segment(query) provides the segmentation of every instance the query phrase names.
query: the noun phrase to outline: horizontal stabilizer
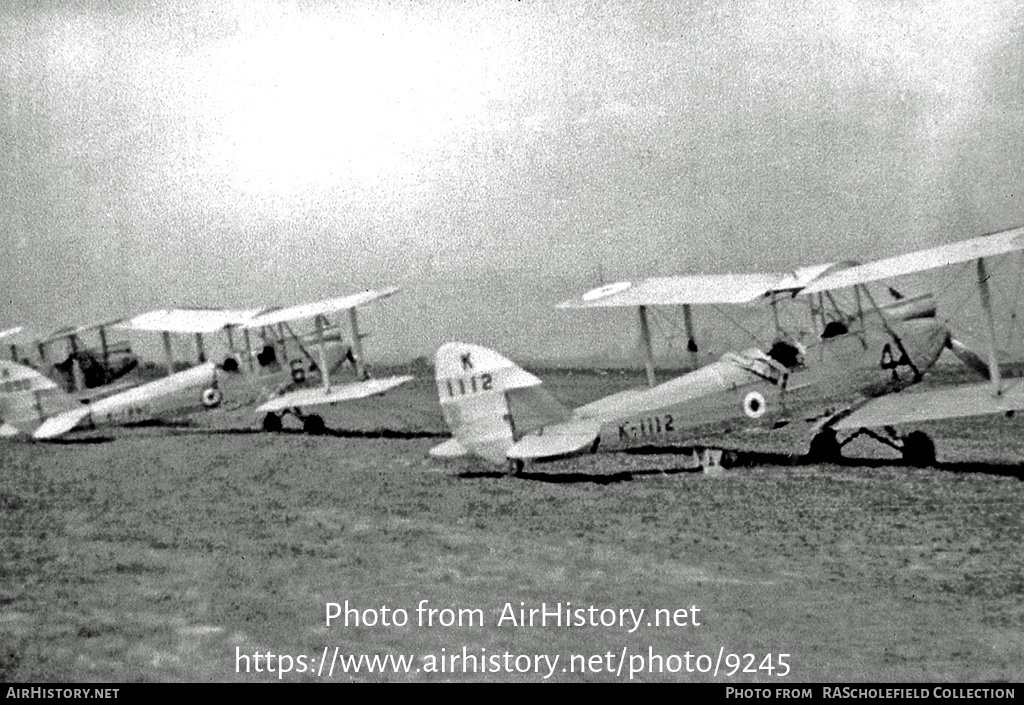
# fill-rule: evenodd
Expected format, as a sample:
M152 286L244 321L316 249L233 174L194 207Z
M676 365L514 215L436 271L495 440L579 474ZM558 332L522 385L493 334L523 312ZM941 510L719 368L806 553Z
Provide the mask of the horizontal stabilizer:
M879 427L898 424L1006 413L1024 409L1024 380L1017 379L1006 385L998 396L994 395L991 383L963 385L923 392L904 392L874 399L833 426L838 430Z
M38 440L46 440L56 438L69 432L78 426L83 420L89 416L90 412L89 407L83 407L70 410L49 418L34 431L32 437Z
M373 379L334 386L327 390L322 387L308 388L289 392L273 398L257 408L256 412L278 412L288 409L326 405L359 399L383 393L415 378L413 376L405 375L378 379Z
M470 452L455 439L452 439L432 448L428 452L429 456L442 459L449 458L455 458L464 457Z
M509 459L533 460L566 456L581 453L590 449L600 434L601 424L595 421L583 419L545 427L541 434L524 436L509 449L506 454Z

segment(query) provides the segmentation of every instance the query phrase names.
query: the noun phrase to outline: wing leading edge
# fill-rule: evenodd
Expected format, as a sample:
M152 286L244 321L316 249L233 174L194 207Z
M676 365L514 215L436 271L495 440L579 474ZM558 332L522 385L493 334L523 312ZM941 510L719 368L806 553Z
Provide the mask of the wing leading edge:
M131 318L119 324L118 328L142 331L178 333L213 333L231 326L240 325L259 313L262 309L237 310L225 309L163 309L148 312Z
M703 275L684 275L648 278L635 283L626 281L606 285L589 291L579 297L560 303L556 307L566 309L651 306L661 305L744 304L775 293L798 291L828 272L848 267L851 262L821 264L799 268L791 272L735 273Z
M384 378L377 378L335 386L327 390L321 387L296 390L275 397L256 408L258 413L280 412L288 409L320 406L364 398L383 393L414 379L413 376L403 375Z
M1018 379L1004 386L999 395L993 395L991 386L987 383L980 383L920 392L904 392L873 399L833 425L838 430L848 430L938 420L997 414L1009 414L1024 409L1024 380Z
M985 235L949 244L900 255L852 267L825 275L808 285L801 293L807 294L857 285L989 257L1024 250L1024 227Z
M250 329L329 314L344 310L349 310L375 301L387 298L398 292L397 286L385 289L377 290L370 290L346 296L269 311L248 320L240 327Z

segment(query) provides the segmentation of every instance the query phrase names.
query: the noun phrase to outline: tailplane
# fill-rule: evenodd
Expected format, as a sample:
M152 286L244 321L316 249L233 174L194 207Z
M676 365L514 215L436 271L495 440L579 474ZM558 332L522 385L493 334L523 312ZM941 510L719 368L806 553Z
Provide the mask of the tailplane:
M571 417L571 413L541 387L541 380L494 351L479 346L463 343L448 343L440 347L435 356L435 371L439 397L444 417L456 441L468 451L496 463L505 463L509 450L522 435L543 426L564 421Z

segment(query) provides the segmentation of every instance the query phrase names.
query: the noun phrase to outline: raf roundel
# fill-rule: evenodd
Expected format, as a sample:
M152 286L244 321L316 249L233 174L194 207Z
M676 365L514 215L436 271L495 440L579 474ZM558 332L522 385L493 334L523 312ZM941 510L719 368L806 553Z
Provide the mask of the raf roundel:
M594 301L600 299L625 291L631 287L631 282L623 281L602 286L591 290L585 293L582 297L584 301Z
M215 387L209 387L202 392L202 403L207 408L214 408L220 405L222 399L222 395L219 389Z
M760 392L752 391L745 396L743 406L744 413L749 417L755 419L759 418L764 415L767 409L765 398Z

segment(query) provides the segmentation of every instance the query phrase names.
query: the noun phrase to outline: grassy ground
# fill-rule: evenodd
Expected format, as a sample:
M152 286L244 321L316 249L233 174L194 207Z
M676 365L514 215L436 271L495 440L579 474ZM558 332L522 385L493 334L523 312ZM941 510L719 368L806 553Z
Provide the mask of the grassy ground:
M243 411L211 413L196 427L152 427L87 434L63 444L9 444L0 453L0 681L276 681L280 654L293 657L286 681L316 680L322 654L413 655L410 673L347 673L325 666L319 680L545 680L612 681L630 679L665 681L1020 681L1024 674L1024 445L1018 421L1003 418L930 426L939 450L939 468L912 469L860 441L846 451L863 459L842 465L810 465L788 456L757 456L717 477L681 471L670 454L601 455L535 466L517 478L476 463L442 464L426 459L427 449L445 438L431 382L426 380L383 397L330 410L327 423L344 432L322 437L253 433L257 421ZM505 608L541 608L541 604L644 612L639 628L627 626L531 626L499 620ZM560 373L551 379L554 392L571 404L586 401L636 382L636 376ZM325 624L326 604L347 602L361 610L407 609L406 626ZM423 599L431 609L479 610L473 624L419 626L416 609ZM659 609L695 616L700 626L655 626L651 616ZM757 667L778 664L778 654L788 654L789 676ZM463 651L477 658L477 668L464 674ZM719 675L698 672L718 661Z

